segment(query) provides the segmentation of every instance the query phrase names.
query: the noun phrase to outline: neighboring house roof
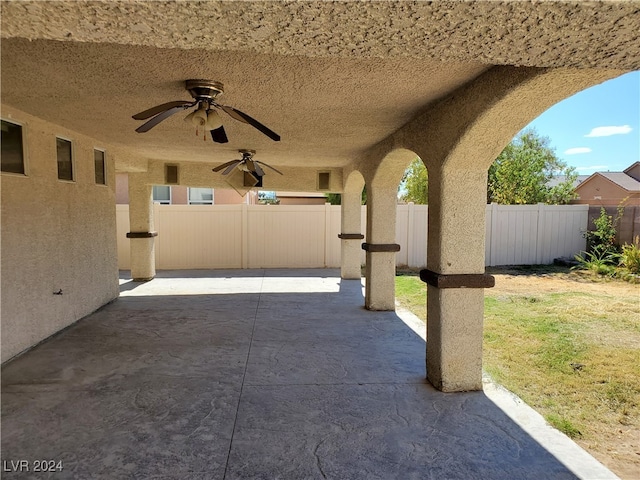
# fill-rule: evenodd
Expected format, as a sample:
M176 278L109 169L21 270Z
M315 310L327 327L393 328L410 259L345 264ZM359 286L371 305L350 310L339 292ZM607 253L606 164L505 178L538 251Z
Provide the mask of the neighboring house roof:
M630 192L640 192L640 181L639 181L625 173L621 172L597 172L593 175L601 175L622 188Z
M636 179L636 180L640 180L640 161L636 161L635 163L631 165L622 172L624 173Z
M546 185L551 188L556 186L566 181L567 175L557 175L548 181ZM573 184L574 189L575 188L584 181L589 178L589 175L578 175L576 179Z

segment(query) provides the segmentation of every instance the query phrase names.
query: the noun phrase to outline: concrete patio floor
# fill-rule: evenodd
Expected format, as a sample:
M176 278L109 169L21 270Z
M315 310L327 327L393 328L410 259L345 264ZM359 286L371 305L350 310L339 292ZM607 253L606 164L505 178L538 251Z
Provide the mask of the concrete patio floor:
M547 426L538 415L513 396L487 381L484 392L445 394L425 383L425 347L421 322L406 313L364 311L361 282L340 280L337 270L160 271L156 279L140 285L122 277L120 298L7 364L2 371L2 444L3 478L284 479L603 479L616 477L568 438ZM62 461L63 470L50 475L14 471L10 462L44 460Z

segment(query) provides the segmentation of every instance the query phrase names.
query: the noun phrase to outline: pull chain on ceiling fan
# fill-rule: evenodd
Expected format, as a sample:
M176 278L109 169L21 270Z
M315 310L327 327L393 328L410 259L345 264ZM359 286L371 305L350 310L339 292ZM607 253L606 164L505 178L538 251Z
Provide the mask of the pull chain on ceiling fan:
M275 141L280 141L280 136L264 125L243 112L233 107L221 104L216 101L217 97L224 93L223 84L219 82L207 80L187 80L185 88L189 91L194 100L190 101L178 100L165 103L136 114L131 118L138 120L150 119L135 130L139 133L145 133L167 118L180 111L189 109L197 105L197 109L189 114L184 120L192 123L197 127L211 132L212 140L217 143L227 143L228 139L222 123L222 119L216 110L221 110L236 120L250 125Z

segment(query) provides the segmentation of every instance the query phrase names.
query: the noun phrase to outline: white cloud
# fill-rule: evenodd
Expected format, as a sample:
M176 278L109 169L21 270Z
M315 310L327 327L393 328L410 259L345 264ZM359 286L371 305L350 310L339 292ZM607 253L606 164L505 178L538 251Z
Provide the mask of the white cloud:
M593 150L587 147L573 147L575 148L570 148L565 151L564 154L569 155L580 154L589 153Z
M632 128L628 125L624 125L620 126L605 126L597 127L593 128L589 134L585 135L585 137L598 137L615 135L620 134L627 134L631 132Z
M579 172L587 172L604 171L608 171L609 169L610 168L606 165L597 165L593 166L587 166L582 167L580 166L575 169Z

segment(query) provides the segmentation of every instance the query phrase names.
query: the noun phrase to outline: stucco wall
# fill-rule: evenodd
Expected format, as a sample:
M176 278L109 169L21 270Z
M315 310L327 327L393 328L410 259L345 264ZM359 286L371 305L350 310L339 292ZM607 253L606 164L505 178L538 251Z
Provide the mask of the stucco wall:
M171 186L171 203L173 204L184 205L188 204L188 187L179 185L180 186Z
M616 206L626 199L628 204L632 203L637 204L640 199L640 195L636 193L630 193L619 186L610 181L605 178L596 176L596 177L582 183L576 189L576 193L580 196L571 203L580 204L585 204L601 206Z
M216 188L214 191L214 202L216 205L229 204L242 204L247 203L247 196L242 196L234 190L230 189L226 189ZM246 194L250 197L249 202L251 204L255 204L256 196L257 192L253 192L254 194L252 195L252 191Z
M6 174L1 175L1 294L0 298L2 358L3 362L95 310L118 296L114 162L107 146L58 126L47 123L2 104L2 119L23 124L27 176ZM75 182L64 182L57 180L56 135L73 141ZM105 149L107 164L107 185L95 185L93 148ZM61 289L63 295L53 295Z
M129 204L128 181L128 173L115 173L115 186L116 204Z

